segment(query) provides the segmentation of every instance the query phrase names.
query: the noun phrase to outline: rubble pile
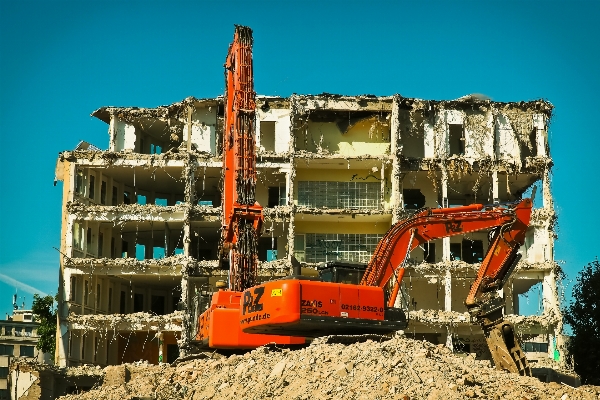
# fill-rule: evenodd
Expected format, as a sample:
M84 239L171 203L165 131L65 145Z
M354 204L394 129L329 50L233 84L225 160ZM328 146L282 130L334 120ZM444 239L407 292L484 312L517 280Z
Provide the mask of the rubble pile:
M204 357L180 362L173 366L165 364L157 366L140 363L105 367L103 385L83 394L63 396L62 400L73 399L227 399L231 398L256 399L272 398L287 399L463 399L467 398L532 400L537 399L600 399L600 387L586 386L575 388L560 383L542 383L537 378L519 376L494 369L489 361L477 360L472 355L462 356L454 354L444 346L398 336L385 341L369 339L361 342L339 343L339 337L320 338L307 347L295 350L272 347L262 347L241 355L225 356L208 352Z

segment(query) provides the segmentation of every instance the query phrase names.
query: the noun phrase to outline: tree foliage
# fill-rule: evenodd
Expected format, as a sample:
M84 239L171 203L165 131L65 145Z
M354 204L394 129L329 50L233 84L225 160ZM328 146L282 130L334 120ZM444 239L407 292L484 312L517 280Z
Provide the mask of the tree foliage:
M567 349L573 358L575 370L580 376L584 384L600 385L600 349L600 262L595 260L584 267L578 275L573 291L573 299L564 314L564 319L572 327L573 335L568 344Z
M40 325L37 330L39 338L36 348L43 352L51 354L54 358L56 333L56 310L53 306L54 302L54 298L50 295L42 297L38 294L34 294L32 310L36 320Z

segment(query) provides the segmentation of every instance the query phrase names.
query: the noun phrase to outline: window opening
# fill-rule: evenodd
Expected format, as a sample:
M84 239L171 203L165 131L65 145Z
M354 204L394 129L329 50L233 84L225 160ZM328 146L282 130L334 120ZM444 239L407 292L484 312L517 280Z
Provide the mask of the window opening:
M88 253L91 252L92 236L92 232L91 228L87 228L86 236L87 250Z
M300 181L298 184L298 205L307 207L318 208L324 207L337 209L342 208L365 209L381 209L381 186L380 182L358 182L354 181L350 182L320 181Z
M131 204L131 197L130 192L126 191L124 191L123 194L123 204Z
M122 242L122 252L121 256L122 258L126 258L129 256L128 253L128 242L124 240Z
M450 151L450 155L465 155L465 146L464 129L462 124L449 124L449 133Z
M458 261L462 260L461 251L461 243L450 243L450 260L453 261Z
M264 151L275 152L275 127L276 121L260 121L260 144Z
M420 189L403 189L403 193L404 207L406 209L412 209L414 210L422 208L425 206L425 196L422 194Z
M307 233L305 236L305 262L322 262L338 260L367 263L370 259L372 254L383 235L379 234L317 234Z
M424 261L428 263L435 263L436 261L435 247L435 243L427 242L423 244L424 252Z
M143 312L144 310L144 298L143 294L137 293L135 293L134 296L134 312Z
M20 356L23 357L34 357L34 346L27 346L21 345L20 348Z
M103 234L104 233L100 232L98 238L98 251L97 253L99 258L103 257Z
M107 188L107 184L106 181L103 180L101 183L101 193L100 198L101 204L105 205L106 203Z
M95 177L94 175L90 175L89 179L89 198L93 200L94 199L95 191Z
M165 297L163 296L158 296L152 295L151 298L151 311L155 314L160 315L164 315L165 313Z
M89 287L89 282L86 280L85 279L84 286L84 305L86 306L88 305Z
M136 259L139 260L144 260L145 258L145 245L141 244L137 244L135 245Z
M116 206L118 201L117 199L118 193L117 187L115 186L113 186L112 191L112 200L111 204L114 206Z
M160 155L162 152L162 147L158 145L152 144L150 146L150 154L156 154Z
M155 205L162 206L167 206L168 204L168 202L166 198L156 198L155 201Z
M146 205L147 203L147 197L144 195L138 194L137 197L137 204L142 205Z
M101 302L101 285L99 284L97 284L96 291L96 308L100 308Z
M125 291L121 291L120 294L120 301L119 306L120 310L120 314L125 314L126 306L126 295Z
M466 240L466 239L462 241L462 251L463 261L471 264L475 263L479 263L483 261L484 252L483 249L483 242L480 240Z
M107 311L110 313L112 313L112 305L113 289L111 288L109 288L108 295L108 304Z

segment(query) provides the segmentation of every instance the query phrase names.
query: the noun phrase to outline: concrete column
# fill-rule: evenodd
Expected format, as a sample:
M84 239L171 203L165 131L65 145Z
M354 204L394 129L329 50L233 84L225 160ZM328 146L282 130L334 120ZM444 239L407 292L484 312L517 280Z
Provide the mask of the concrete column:
M445 272L444 283L445 287L445 291L444 310L448 312L453 310L451 309L451 304L452 296L451 298L452 292L452 288L451 284L452 282L452 278L451 274L450 267L447 267Z
M401 174L397 144L400 136L399 129L400 131L399 116L399 96L394 96L392 107L391 120L390 143L391 141L391 153L393 156L392 162L391 181L392 192L390 198L390 207L392 211L392 224L398 222L402 206L401 180L400 179Z
M503 290L505 305L505 313L506 315L515 314L514 299L512 280L509 280L504 286L502 290Z
M164 346L163 333L164 332L160 331L157 333L158 341L158 347L159 345L158 352L158 363L161 364L163 363Z
M550 182L550 172L549 168L546 168L543 173L542 182L542 206L545 208L553 208L553 201L551 193Z
M494 170L492 173L492 181L493 201L494 203L498 203L500 201L499 198L499 188L498 175L498 171Z

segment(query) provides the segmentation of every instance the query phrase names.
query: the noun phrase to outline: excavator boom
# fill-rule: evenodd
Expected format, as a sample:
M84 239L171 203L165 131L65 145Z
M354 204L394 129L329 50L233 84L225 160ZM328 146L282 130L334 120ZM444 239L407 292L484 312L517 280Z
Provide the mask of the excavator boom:
M240 311L242 291L255 285L257 280L258 252L258 242L263 222L262 206L256 202L256 164L255 131L256 106L253 79L252 47L253 43L252 30L248 27L235 25L234 41L229 48L225 64L226 87L223 144L222 234L219 250L220 269L229 269L228 289L222 287L213 295L210 307L199 316L194 342L201 347L228 349L254 348L269 343L286 344L302 344L306 341L301 337L277 336L245 333L241 329L238 316Z

